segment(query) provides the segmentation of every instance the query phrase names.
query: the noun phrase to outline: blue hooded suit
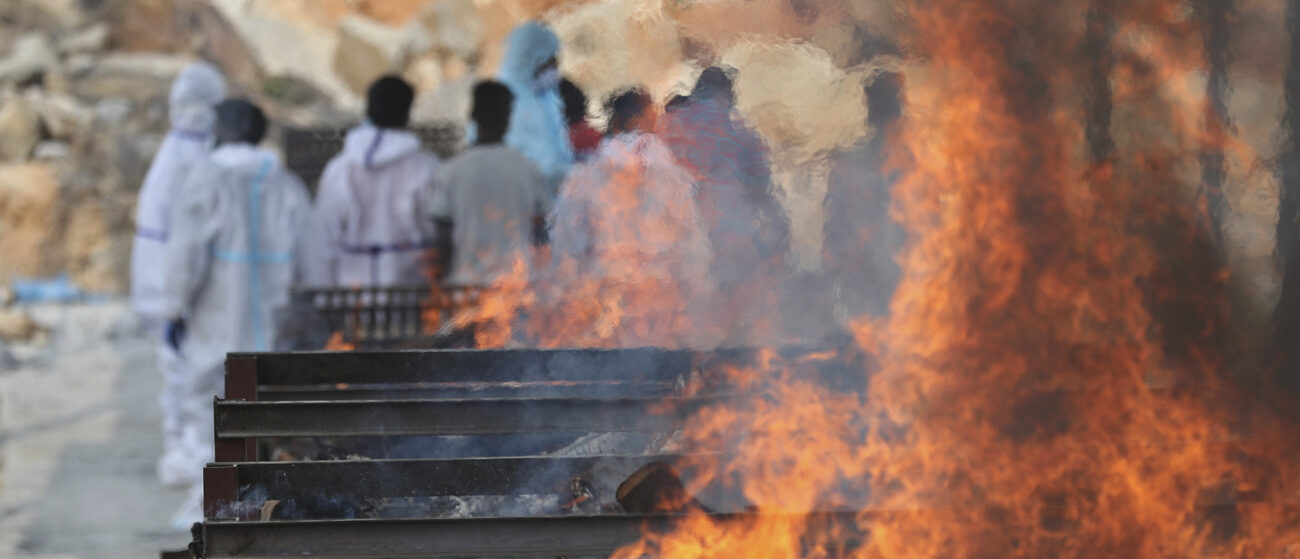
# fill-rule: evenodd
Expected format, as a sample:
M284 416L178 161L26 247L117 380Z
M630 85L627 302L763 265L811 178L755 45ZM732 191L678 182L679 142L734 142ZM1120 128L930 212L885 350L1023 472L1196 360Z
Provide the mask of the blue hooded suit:
M515 96L509 127L505 139L507 145L517 150L538 166L544 178L548 197L554 199L560 185L575 160L564 117L563 102L557 87L539 88L535 78L538 69L558 54L559 39L547 26L536 22L527 22L514 29L507 39L507 48L497 78L508 87Z

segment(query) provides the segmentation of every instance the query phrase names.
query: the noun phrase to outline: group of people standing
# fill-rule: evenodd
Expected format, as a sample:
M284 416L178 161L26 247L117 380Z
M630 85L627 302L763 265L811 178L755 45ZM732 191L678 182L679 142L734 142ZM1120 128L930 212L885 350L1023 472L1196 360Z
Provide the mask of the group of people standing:
M538 266L537 247L548 244L553 267L588 282L649 285L650 295L672 296L683 318L702 311L693 302L706 292L721 302L706 311L739 325L766 313L763 279L783 266L790 228L774 196L763 144L735 115L730 76L718 67L705 70L693 92L665 114L641 87L619 92L605 106L609 124L603 135L589 124L583 92L558 74L559 40L547 26L530 21L512 31L497 79L475 84L465 149L445 163L422 147L419 136L407 129L415 92L403 79L391 76L378 79L367 92L366 121L347 133L341 152L326 166L313 200L304 184L269 150L259 146L267 131L266 115L249 101L226 98L224 79L213 66L197 62L179 75L169 97L173 125L142 186L132 266L132 307L159 336L165 449L157 471L164 484L191 486L191 496L172 521L179 528L201 519L201 468L212 459L212 397L222 392L222 366L227 352L275 350L292 286L392 286L438 281L450 285L485 285L524 266Z

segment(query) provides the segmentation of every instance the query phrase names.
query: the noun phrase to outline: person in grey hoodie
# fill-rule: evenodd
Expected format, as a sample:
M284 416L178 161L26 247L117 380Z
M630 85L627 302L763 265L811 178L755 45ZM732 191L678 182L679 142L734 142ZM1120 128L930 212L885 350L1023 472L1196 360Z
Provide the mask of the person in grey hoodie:
M435 175L440 165L439 158L423 149L419 137L406 129L414 96L414 89L400 77L386 76L377 80L368 91L367 121L347 133L342 151L327 164L320 182L315 206L319 243L325 245L318 250L324 259L322 280L327 286L348 287L411 285L426 283L423 253L434 241L435 227L429 216Z

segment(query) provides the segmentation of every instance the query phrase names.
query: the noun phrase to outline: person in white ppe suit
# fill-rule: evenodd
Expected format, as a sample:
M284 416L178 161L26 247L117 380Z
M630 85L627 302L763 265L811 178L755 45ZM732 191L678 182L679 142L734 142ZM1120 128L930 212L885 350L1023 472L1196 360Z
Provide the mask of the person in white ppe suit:
M609 133L591 160L576 167L562 187L551 216L551 243L558 281L571 293L570 299L610 302L602 305L591 328L581 332L566 332L579 345L626 347L649 345L668 347L711 347L720 340L719 328L710 322L709 302L714 298L709 266L711 255L707 231L695 199L694 176L676 161L669 147L654 134L658 113L647 93L638 89L622 93L611 102Z
M399 77L386 76L377 80L368 91L367 121L347 134L342 152L329 162L321 178L316 205L316 214L323 231L320 241L325 243L327 285L342 287L362 287L424 284L428 281L424 273L424 251L431 245L435 231L429 214L434 178L439 166L439 158L423 149L419 136L405 129L414 97L414 89Z
M260 109L245 101L231 100L217 105L216 149L189 177L172 210L166 260L165 310L169 319L166 338L177 351L187 372L184 406L185 422L183 440L190 453L191 496L173 518L173 527L184 528L201 519L201 468L213 458L213 397L223 393L223 364L227 353L239 351L267 351L277 347L277 334L287 317L291 286L305 278L311 268L308 238L312 230L310 196L298 177L287 170L271 152L257 147L266 132L267 122Z
M508 37L506 51L497 78L510 89L514 96L509 128L505 138L505 144L518 151L538 166L545 180L546 194L552 201L574 161L574 156L564 112L564 104L559 91L560 77L557 60L560 40L547 26L537 22L527 22L514 29Z
M171 129L159 149L145 178L139 194L137 213L137 232L133 242L131 266L131 305L147 331L155 333L160 341L164 314L164 256L169 235L168 222L172 204L184 180L197 163L207 157L212 145L213 109L226 95L226 83L220 72L210 64L199 62L187 66L174 81L169 98ZM160 343L159 364L163 374L163 387L160 397L163 419L164 451L157 468L159 479L166 485L177 485L186 482L176 475L183 467L184 454L180 442L182 429L181 412L181 391L184 385L183 370L177 363L177 354L165 343Z

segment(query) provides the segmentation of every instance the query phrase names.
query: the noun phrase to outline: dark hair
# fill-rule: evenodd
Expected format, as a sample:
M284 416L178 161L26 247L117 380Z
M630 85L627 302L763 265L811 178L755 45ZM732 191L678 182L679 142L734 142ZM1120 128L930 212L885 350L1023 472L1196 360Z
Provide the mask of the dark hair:
M414 100L414 90L412 86L400 77L389 75L377 79L370 87L367 94L367 116L373 125L383 128L401 128L406 126L409 120L411 107Z
M586 119L587 111L587 98L583 92L576 85L566 78L561 80L559 87L560 94L564 102L565 108L566 122L570 127Z
M721 96L729 102L733 102L733 81L727 71L719 67L712 66L707 68L701 73L691 94L693 99L709 99Z
M237 143L259 144L266 134L268 124L264 113L255 105L243 99L228 99L215 106L216 121L214 127L214 135L218 144Z
M471 117L477 125L478 131L478 142L483 143L499 142L504 136L508 128L514 96L508 87L499 82L488 80L484 80L476 84L473 90L473 106L471 110Z
M665 104L665 111L672 111L677 109L686 104L689 100L688 96L679 95L675 95Z
M634 87L615 94L607 104L609 115L609 124L607 133L611 135L625 130L628 123L652 106L653 102L648 93L640 87Z

